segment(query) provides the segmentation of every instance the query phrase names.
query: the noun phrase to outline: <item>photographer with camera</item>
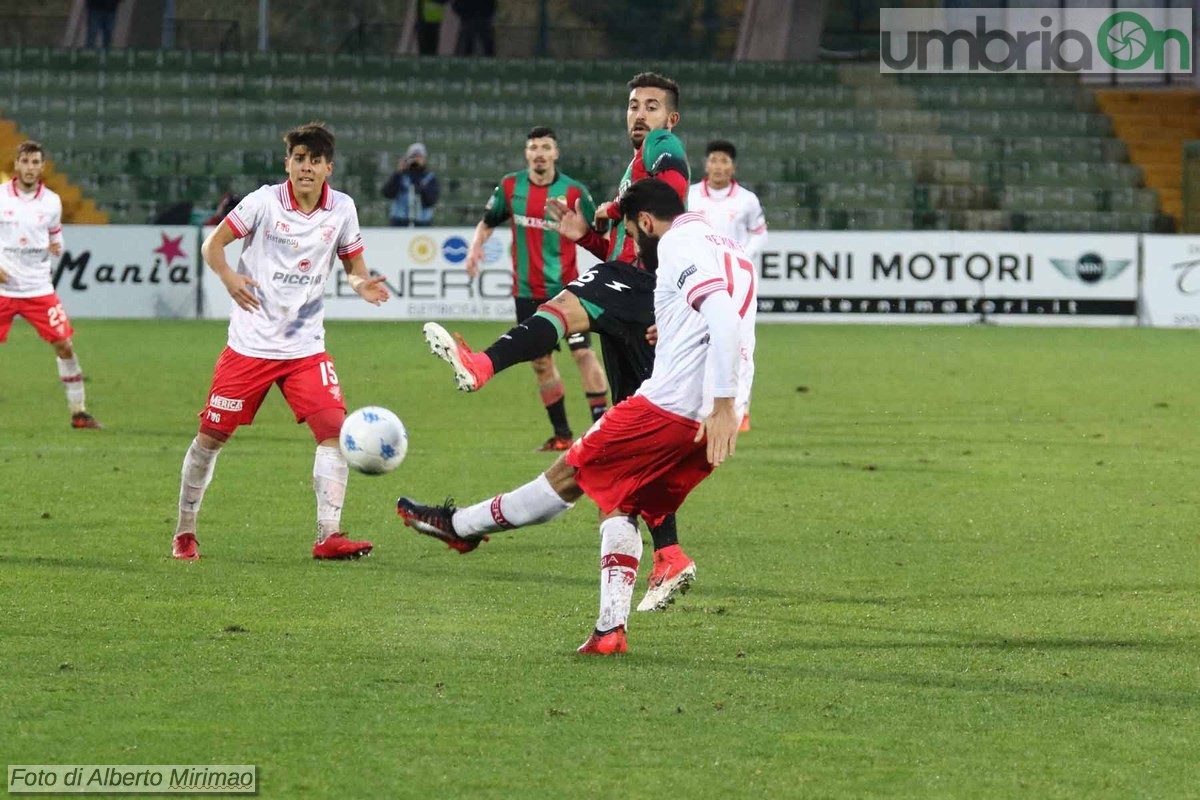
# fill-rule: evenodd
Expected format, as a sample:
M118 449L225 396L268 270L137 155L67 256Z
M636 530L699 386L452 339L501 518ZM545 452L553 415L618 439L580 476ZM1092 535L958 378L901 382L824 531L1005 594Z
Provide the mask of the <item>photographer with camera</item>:
M397 162L396 170L382 187L382 195L392 201L389 214L391 225L399 227L428 227L432 225L433 211L438 199L439 189L436 175L426 169L427 151L423 143L417 142L409 146L404 157Z

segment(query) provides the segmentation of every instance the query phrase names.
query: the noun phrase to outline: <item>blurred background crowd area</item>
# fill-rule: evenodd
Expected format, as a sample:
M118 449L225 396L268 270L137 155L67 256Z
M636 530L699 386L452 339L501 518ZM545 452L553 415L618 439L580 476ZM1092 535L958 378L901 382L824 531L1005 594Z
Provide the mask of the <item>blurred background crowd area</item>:
M1189 140L1200 138L1200 100L1189 75L1145 85L1083 80L1072 75L893 75L878 69L880 2L757 0L660 0L656 2L369 0L213 3L196 0L48 0L0 8L0 149L30 136L45 143L53 164L48 183L62 193L68 222L201 222L229 198L282 179L282 131L302 121L325 119L339 138L334 185L356 197L363 225L387 225L388 203L380 191L408 146L422 141L441 186L436 225L472 225L500 175L523 168L524 135L535 124L558 130L562 170L588 184L599 199L610 196L631 153L624 130L625 80L650 68L681 82L681 121L678 128L698 180L706 141L722 137L738 144L738 179L759 193L771 227L784 229L1095 231L1195 231L1188 211Z

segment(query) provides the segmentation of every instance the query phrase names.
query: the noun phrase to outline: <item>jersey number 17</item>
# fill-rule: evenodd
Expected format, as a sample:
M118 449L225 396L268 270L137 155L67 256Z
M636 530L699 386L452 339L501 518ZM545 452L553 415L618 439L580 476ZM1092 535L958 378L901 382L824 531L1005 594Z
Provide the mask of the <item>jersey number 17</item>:
M739 316L744 317L754 297L755 289L755 276L754 265L747 259L736 256L727 250L724 254L724 266L726 277L726 287L730 297L737 301L736 279L743 277L734 270L746 272L746 279L744 289L745 293L739 309Z

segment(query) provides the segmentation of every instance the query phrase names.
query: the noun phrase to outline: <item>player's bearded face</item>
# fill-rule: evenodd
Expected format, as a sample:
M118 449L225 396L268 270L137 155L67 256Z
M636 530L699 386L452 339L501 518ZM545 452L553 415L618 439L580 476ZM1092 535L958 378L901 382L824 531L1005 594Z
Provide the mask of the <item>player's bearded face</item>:
M631 91L627 108L627 129L631 143L635 148L640 147L648 133L654 130L665 129L670 130L678 121L679 114L670 108L668 92L664 89L649 87L639 87Z
M643 228L640 219L636 222L627 222L626 234L634 236L638 251L638 255L642 262L645 269L650 272L656 272L658 265L657 248L660 237Z
M44 167L44 161L41 153L23 153L17 159L15 165L17 176L23 188L30 189L36 186L41 177Z

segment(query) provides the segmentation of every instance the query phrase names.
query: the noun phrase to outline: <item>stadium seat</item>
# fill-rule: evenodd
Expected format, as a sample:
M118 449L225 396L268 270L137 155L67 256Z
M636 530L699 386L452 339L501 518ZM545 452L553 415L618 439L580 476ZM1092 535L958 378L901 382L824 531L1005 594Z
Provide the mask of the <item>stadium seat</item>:
M396 158L412 140L426 142L434 168L443 175L445 218L472 221L500 174L520 168L524 132L535 122L557 127L566 170L592 182L597 197L607 197L627 160L621 82L644 66L630 61L526 61L392 58L349 55L175 51L84 51L50 48L0 49L0 107L29 134L48 140L66 172L89 175L86 185L121 220L145 218L161 205L210 191L214 181L232 181L241 192L281 177L280 136L288 126L313 117L328 119L339 136L339 185L373 198ZM698 171L703 143L719 134L739 143L739 177L761 194L772 225L844 229L900 228L1059 229L1077 223L1150 230L1161 224L1156 193L1141 188L1142 178L1087 88L1059 76L882 76L868 65L676 62L662 68L684 81L680 134Z

